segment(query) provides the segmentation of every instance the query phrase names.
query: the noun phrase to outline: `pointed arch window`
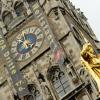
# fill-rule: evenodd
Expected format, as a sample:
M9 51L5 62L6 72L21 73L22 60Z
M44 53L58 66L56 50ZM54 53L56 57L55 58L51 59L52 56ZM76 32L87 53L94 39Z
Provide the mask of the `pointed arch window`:
M26 16L27 15L27 11L26 8L25 8L23 3L21 2L16 2L14 8L17 15L18 16L25 15Z
M2 18L4 23L7 28L8 26L12 21L13 19L13 16L11 12L7 11L6 11L2 14Z
M56 66L52 67L48 72L49 76L48 76L50 79L56 91L60 98L62 97L71 90L71 87L68 79L65 75L63 71L59 70L61 69Z

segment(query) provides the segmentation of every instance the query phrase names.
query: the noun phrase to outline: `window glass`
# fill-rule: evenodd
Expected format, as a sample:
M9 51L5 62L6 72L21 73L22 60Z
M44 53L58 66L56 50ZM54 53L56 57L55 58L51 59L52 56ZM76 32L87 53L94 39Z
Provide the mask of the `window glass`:
M62 97L71 90L71 87L68 79L66 75L65 77L64 71L63 73L59 68L55 70L54 70L51 77L52 77L52 81L53 85L59 96L60 97Z

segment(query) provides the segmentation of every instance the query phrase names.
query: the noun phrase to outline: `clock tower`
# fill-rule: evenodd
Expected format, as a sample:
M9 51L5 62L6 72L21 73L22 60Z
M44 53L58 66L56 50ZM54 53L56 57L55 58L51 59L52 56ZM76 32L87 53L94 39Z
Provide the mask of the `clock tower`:
M32 58L32 55L36 54L36 53L41 46L43 42L44 38L43 31L42 33L41 29L35 26L30 26L26 28L19 32L18 36L15 36L17 37L13 40L11 48L11 52L14 58L15 59L19 61L26 60L30 58L31 56Z
M11 69L14 68L6 64L5 58L1 54L0 63L1 67L0 72L0 99L5 100L96 100L98 97L98 88L97 84L93 78L88 72L85 67L81 63L81 57L80 53L84 44L86 43L86 38L91 44L95 52L98 53L100 52L100 43L96 37L89 24L84 14L78 9L74 6L70 0L13 0L0 0L1 7L0 12L0 27L2 30L0 34L3 34L5 40L7 45L10 52L10 55L15 63L18 70L23 74L21 74L26 81L29 93L31 94L24 96L20 98L17 91L14 86L13 81L9 72L5 66L7 66ZM18 80L18 77L16 76L15 80ZM1 47L2 42L1 40L0 45ZM9 60L11 66L11 60Z

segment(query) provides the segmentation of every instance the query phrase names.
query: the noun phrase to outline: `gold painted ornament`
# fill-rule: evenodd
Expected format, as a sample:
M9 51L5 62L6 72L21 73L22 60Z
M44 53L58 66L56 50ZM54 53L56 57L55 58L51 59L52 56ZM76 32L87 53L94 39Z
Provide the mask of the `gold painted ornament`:
M87 43L83 45L83 48L81 52L81 60L82 64L88 71L92 77L93 77L97 84L98 88L99 98L100 96L100 54L95 54L95 53L91 44L89 43Z

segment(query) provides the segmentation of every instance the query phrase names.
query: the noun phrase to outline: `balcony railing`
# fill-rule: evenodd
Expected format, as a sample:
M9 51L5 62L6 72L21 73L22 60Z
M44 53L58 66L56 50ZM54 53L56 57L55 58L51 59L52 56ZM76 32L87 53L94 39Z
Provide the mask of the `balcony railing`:
M23 16L22 14L21 16L14 18L12 22L9 24L7 28L9 29L7 30L11 30L12 29L22 22L25 18L24 14Z

